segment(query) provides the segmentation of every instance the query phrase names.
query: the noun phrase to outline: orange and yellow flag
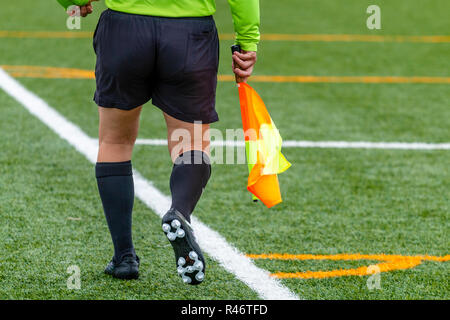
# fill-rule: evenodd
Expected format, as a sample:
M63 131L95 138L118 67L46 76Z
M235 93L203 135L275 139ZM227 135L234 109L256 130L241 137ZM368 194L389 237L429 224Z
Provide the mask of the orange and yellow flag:
M282 202L278 178L278 174L283 172L288 169L291 165L281 153L282 139L262 100L255 90L246 83L242 82L238 83L240 104L245 140L246 153L249 172L247 188L256 198L260 200L269 208L281 202Z

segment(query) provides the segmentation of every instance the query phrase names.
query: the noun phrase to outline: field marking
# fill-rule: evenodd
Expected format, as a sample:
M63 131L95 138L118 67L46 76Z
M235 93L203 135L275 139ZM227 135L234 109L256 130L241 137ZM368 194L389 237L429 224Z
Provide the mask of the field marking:
M195 228L198 241L203 250L212 258L219 262L222 267L248 286L264 299L277 300L297 300L300 298L271 276L268 271L258 268L251 259L247 257L236 248L228 243L221 235L204 224L198 219L193 217L192 222ZM27 110L51 129L61 138L65 140L92 163L96 162L98 144L77 126L69 121L50 106L42 99L27 89L0 68L0 88L20 103ZM135 191L138 198L158 215L162 217L169 208L171 203L170 198L159 191L151 181L145 179L138 171L134 170Z
M281 34L275 33L273 34L261 34L261 41L277 41L300 42L387 42L410 43L450 43L450 36L446 35L375 35L353 34ZM32 38L41 39L45 38L54 39L66 39L89 38L93 38L93 32L69 31L14 31L4 30L0 32L0 38ZM219 40L234 40L236 35L232 33L219 33Z
M0 65L0 67L14 77L25 78L37 78L60 79L95 79L95 72L91 70L87 70L71 68L54 67L40 66Z
M268 82L283 83L287 82L296 83L354 83L377 84L383 83L392 84L422 83L423 84L450 84L450 77L436 77L414 76L407 77L401 76L311 76L309 75L283 76L254 75L250 78L252 82ZM235 81L234 75L219 75L217 80L229 82Z
M348 149L378 149L401 150L450 150L450 143L425 143L413 142L409 143L403 142L369 142L357 141L353 142L347 141L308 141L286 140L282 142L284 148L325 148ZM244 141L226 140L211 141L211 146L220 147L245 147ZM167 139L137 139L136 144L139 145L162 146L167 146Z
M381 83L394 84L422 83L423 84L450 84L450 77L436 77L414 76L405 77L403 76L311 76L309 75L285 76L252 75L251 82L262 82L283 83L287 82L296 83L354 83L377 84ZM95 71L89 70L70 68L19 65L15 66L11 65L2 65L0 66L14 77L57 79L95 79ZM235 82L234 75L218 75L218 80L222 82Z
M26 38L43 39L66 39L87 38L93 38L93 32L71 31L20 31L0 30L0 38L15 38L22 39Z
M412 256L377 254L373 255L361 254L346 254L324 255L301 254L297 255L293 254L279 254L273 253L271 254L247 254L248 257L253 259L286 260L331 260L335 261L346 260L370 260L383 261L380 263L376 264L380 272L385 272L409 269L413 268L419 265L424 261L432 261L441 262L450 261L450 255L442 256L436 256L422 255ZM280 279L290 279L294 278L307 279L319 279L346 276L363 276L373 274L367 269L373 266L364 266L359 268L322 271L288 272L280 272L272 273L271 276Z
M283 142L283 147L304 148L337 148L350 149L354 148L363 149L382 149L405 150L450 150L450 143L425 143L413 142L409 143L405 142L374 142L356 141L352 142L348 141L302 141L288 140ZM95 75L93 71L68 68L32 66L0 66L1 67L15 77L50 78L88 79L95 79ZM137 144L146 145L167 145L167 141L160 139L138 139ZM212 146L221 146L242 147L245 145L240 141L213 141ZM258 75L253 77L257 79ZM450 78L446 78L450 82Z
M261 34L261 41L279 41L302 42L387 42L410 43L446 43L450 42L450 36L441 35L427 36L383 35L344 34ZM222 34L221 40L234 40L234 34Z

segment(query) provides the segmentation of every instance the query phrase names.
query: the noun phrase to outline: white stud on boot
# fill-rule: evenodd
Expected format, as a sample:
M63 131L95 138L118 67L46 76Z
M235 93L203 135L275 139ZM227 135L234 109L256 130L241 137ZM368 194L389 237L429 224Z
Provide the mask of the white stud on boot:
M166 233L170 232L171 228L169 224L165 223L162 225L162 230Z
M186 263L186 260L182 257L181 256L178 260L178 266L182 266L181 267Z
M191 251L190 253L189 251L189 257L193 260L197 261L198 260L198 256L196 252L195 251Z
M195 269L199 271L202 271L203 267L203 265L202 261L199 260L195 262L193 266L194 268Z
M188 284L192 282L192 279L191 278L186 276L182 276L182 278L183 282Z
M204 278L204 273L202 272L198 272L195 277L196 280L200 282L202 282Z
M174 228L178 229L181 225L181 223L176 219L175 219L171 222L171 226Z
M184 230L180 228L180 230L179 228L176 232L177 237L179 238L183 238L185 236L185 232Z
M167 232L167 237L170 241L174 241L177 237L176 233L169 232L168 234Z
M181 228L181 224L179 220L175 219L171 222L170 226L167 222L162 225L162 230L166 233L167 237L170 241L175 241L177 237L178 238L183 238L185 235L185 231ZM171 232L172 228L176 229L175 232Z

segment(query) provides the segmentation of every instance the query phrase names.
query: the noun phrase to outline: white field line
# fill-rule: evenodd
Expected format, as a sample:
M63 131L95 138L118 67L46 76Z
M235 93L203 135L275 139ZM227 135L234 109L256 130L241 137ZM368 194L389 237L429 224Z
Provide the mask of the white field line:
M229 243L219 234L194 217L192 221L196 232L196 236L202 249L211 257L220 263L223 268L234 275L252 289L263 299L276 300L298 300L299 298L287 288L281 284L279 280L272 278L268 271L258 268L254 262ZM0 88L24 106L31 114L35 116L83 155L92 163L96 162L98 146L96 142L88 136L78 127L66 119L39 97L24 87L0 68ZM158 215L162 217L169 208L171 203L171 199L154 187L151 181L146 180L139 172L134 171L135 190L137 197Z
M347 141L305 141L287 140L283 142L283 147L288 148L338 148L347 149L351 148L368 149L381 149L414 150L450 150L450 143L424 143L414 142L410 143L402 142L369 142L357 141L353 142ZM223 140L211 141L211 146L238 147L244 147L244 141ZM163 146L167 146L167 141L164 139L138 139L136 143L140 145Z

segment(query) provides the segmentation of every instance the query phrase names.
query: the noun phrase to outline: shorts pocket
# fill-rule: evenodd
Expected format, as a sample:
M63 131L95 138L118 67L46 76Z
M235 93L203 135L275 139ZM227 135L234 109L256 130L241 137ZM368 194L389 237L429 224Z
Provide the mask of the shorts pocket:
M188 73L209 70L217 70L218 66L218 37L216 28L214 26L213 30L199 33L193 33L189 34L188 39L184 69L184 73Z
M101 25L103 18L108 10L104 10L106 11L103 11L99 19L94 32L93 37L93 48L95 53L97 54L97 50L98 38L99 29Z

